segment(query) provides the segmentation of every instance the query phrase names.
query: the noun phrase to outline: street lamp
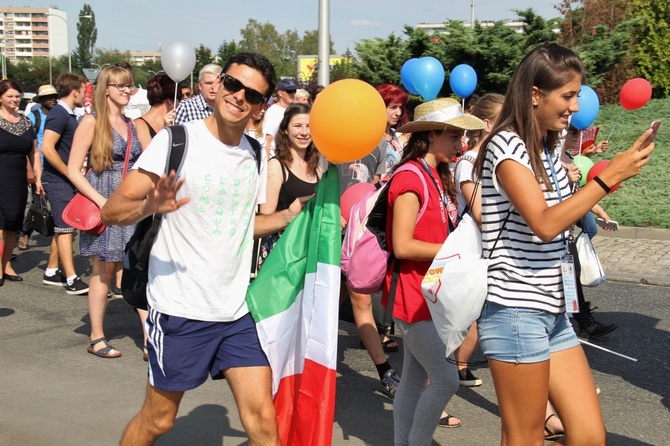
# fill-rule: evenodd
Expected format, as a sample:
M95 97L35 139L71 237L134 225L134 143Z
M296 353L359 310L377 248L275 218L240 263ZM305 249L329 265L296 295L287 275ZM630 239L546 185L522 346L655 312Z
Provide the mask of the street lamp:
M66 43L67 41L68 61L68 71L72 72L71 63L70 39L70 26L75 20L82 19L91 19L94 17L91 15L82 15L78 17L72 19L68 21L63 17L59 15L52 13L47 13L46 15L53 16L62 19L66 24L67 36ZM50 37L50 43L51 41L51 35Z

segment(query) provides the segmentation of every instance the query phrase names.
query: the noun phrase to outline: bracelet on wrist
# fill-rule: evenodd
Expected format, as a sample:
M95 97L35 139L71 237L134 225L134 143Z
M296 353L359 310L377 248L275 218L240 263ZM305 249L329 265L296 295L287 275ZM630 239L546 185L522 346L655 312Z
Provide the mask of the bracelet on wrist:
M610 193L611 192L611 188L608 186L607 186L605 182L597 176L596 177L595 175L594 180L606 193Z

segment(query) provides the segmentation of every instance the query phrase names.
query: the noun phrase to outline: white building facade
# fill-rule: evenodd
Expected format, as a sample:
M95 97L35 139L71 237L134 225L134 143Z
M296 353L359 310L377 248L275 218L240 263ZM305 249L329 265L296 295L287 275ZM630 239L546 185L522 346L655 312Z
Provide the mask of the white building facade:
M29 60L35 57L57 57L68 53L68 30L67 13L58 9L46 7L28 7L0 6L0 50L8 62L17 62L23 60Z

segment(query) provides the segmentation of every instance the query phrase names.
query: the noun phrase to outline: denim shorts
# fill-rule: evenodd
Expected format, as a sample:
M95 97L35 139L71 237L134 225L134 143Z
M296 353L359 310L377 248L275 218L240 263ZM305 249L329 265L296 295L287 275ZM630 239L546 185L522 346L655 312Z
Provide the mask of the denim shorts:
M483 352L487 358L504 362L523 363L535 363L550 360L550 354L577 346L579 342L566 313L556 314L541 310L525 308L507 307L491 302L486 302L482 310L478 323L479 343Z

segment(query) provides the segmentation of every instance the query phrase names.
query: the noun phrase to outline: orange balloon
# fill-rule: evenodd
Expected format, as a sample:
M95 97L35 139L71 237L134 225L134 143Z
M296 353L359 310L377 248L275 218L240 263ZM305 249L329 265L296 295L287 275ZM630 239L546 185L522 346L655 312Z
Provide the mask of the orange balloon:
M380 142L386 129L386 106L381 96L376 89L367 83L356 79L345 79L333 83L323 90L317 97L312 108L310 118L310 125L311 135L315 145L322 154L332 163L344 163L358 160L366 156L374 150Z

